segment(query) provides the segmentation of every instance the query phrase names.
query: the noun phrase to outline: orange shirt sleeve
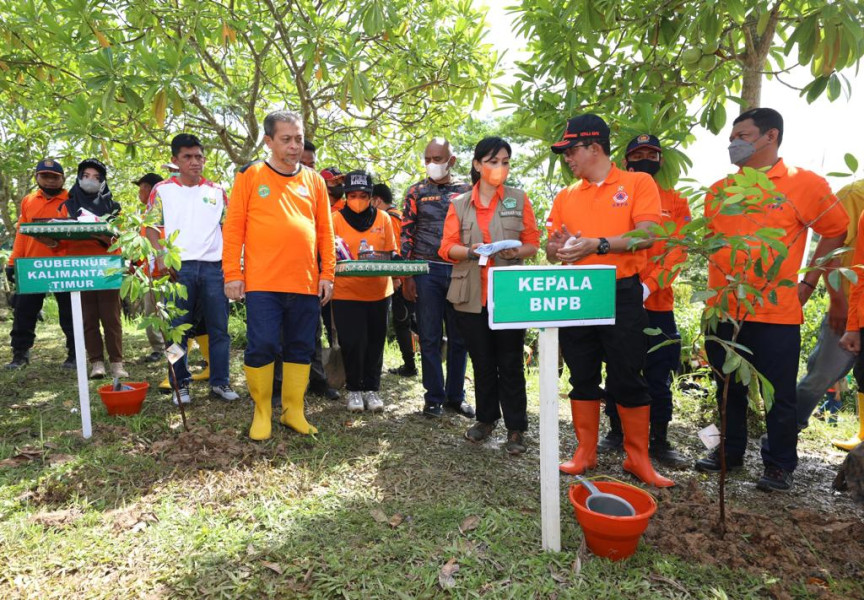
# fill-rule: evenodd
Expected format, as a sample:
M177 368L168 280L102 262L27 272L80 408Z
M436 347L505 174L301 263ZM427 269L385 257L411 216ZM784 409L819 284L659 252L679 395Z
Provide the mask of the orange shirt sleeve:
M443 260L453 263L458 262L449 257L450 250L455 246L462 245L460 233L460 225L454 204L450 203L444 224L441 244L438 253Z
M20 234L20 224L29 222L27 215L27 209L30 197L28 194L22 201L20 207L20 212L18 221L16 225L16 233L13 245L13 248L8 260L8 265L13 266L16 258L23 257L25 254L25 241L24 236Z
M833 194L827 181L818 175L812 174L812 178L809 183L810 191L806 196L809 201L802 206L795 204L805 224L809 223L814 231L824 237L835 237L848 232L849 218L839 199Z
M545 223L546 229L549 236L554 232L560 230L562 224L560 215L561 213L561 206L567 193L567 188L560 190L554 199Z
M235 177L227 212L223 226L223 269L225 282L240 281L245 281L241 265L241 259L246 233L246 213L249 193L247 179L244 172L238 172Z
M520 236L520 240L522 244L532 245L539 248L540 238L540 232L537 226L536 217L528 195L525 193L523 215L523 230Z
M641 222L650 222L661 223L661 201L658 187L651 176L644 174L644 177L640 177L636 180L632 212L634 224Z
M858 277L858 281L850 286L849 303L847 323L847 331L859 331L864 317L861 313L861 304L864 297L864 214L863 212L858 221L858 234L855 244L852 262L853 268Z
M331 209L325 183L322 177L315 177L315 195L317 203L316 226L316 236L318 247L318 254L320 258L320 272L319 279L333 282L335 278L335 266L336 262L335 247L335 238L332 221Z
M649 289L652 294L661 288L661 275L664 271L670 273L665 279L663 287L669 287L679 273L672 273L672 268L686 260L686 252L682 246L675 246L662 261L656 261L649 259L649 271L643 281ZM672 218L676 226L672 237L680 239L680 231L691 219L691 213L686 199L676 192L672 191L674 195L672 210Z

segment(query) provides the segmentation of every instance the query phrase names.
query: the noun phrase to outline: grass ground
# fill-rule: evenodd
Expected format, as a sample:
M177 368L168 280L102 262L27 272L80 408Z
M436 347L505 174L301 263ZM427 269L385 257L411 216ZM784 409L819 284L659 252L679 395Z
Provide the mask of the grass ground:
M472 447L461 438L470 422L454 414L433 422L420 416L422 389L419 380L384 376L383 393L387 407L383 415L350 416L341 403L310 397L307 417L321 432L314 440L277 427L271 440L257 445L246 438L252 408L246 399L230 404L206 398L204 384L193 385L194 404L188 410L193 432L181 434L178 412L165 397L151 391L139 416L109 418L91 385L95 431L92 441L81 440L74 375L56 368L63 357L61 332L54 323L41 324L30 368L0 375L0 481L0 597L7 598L599 598L712 598L819 597L819 590L793 582L780 594L775 573L721 568L667 554L644 543L632 559L615 564L588 554L566 498L567 478L561 486L563 552L551 555L540 551L536 373L529 373L530 451L514 459L503 452L504 431L487 444ZM813 466L813 487L781 501L862 518L849 499L831 494L826 485L843 454L830 450L827 437L852 434L852 416L844 414L836 431L820 424L808 430L801 445L805 461ZM678 443L693 456L700 454L690 416L703 425L698 403L679 398L679 420L673 426ZM131 328L125 340L131 378L158 383L162 369L139 363L146 344L143 334ZM764 507L777 500L754 492L751 472L734 479L729 489L735 505ZM834 597L864 597L861 579L831 581ZM573 449L567 407L561 403L562 456ZM243 394L240 351L232 353L232 385ZM622 477L618 458L604 458L599 471ZM683 470L674 474L680 482L701 481L710 492L711 483ZM385 366L396 366L396 353L389 348ZM1 349L0 362L9 360L9 348Z

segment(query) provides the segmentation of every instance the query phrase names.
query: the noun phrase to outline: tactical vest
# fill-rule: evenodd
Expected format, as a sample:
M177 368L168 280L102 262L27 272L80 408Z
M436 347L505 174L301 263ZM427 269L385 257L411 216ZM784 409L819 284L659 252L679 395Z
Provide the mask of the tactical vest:
M453 266L447 297L457 311L479 314L482 309L481 267L478 260L463 260ZM523 217L525 192L520 189L504 186L504 195L498 202L489 224L489 234L492 242L504 240L520 240L524 228ZM469 248L478 243L484 243L483 236L477 220L477 215L470 191L452 200L460 226L460 235L461 243ZM509 266L522 264L522 259L506 260L499 257L494 259L495 266Z

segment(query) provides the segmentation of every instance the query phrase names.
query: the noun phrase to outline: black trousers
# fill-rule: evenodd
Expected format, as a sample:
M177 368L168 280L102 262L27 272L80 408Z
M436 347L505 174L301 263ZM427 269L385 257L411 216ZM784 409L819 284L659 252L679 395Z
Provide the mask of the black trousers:
M562 328L559 332L559 340L562 354L571 374L570 381L572 388L568 397L574 400L595 400L608 398L626 408L650 405L651 400L643 373L648 347L644 330L648 325L648 319L642 303L642 288L638 275L616 281L616 324ZM600 387L602 362L606 363L605 393Z
M763 439L761 454L764 464L772 464L790 472L795 470L798 461L797 452L797 403L796 386L800 348L800 326L796 325L753 322L744 322L736 341L750 350L753 354L741 353L774 387L774 404L766 416L767 437ZM739 382L734 382L734 375L729 386L727 404L726 454L741 457L745 452L747 440L747 417L748 397L747 388ZM726 352L720 344L709 340L706 344L706 353L713 368L721 370L726 358ZM720 323L716 335L722 340L731 340L733 329L730 323ZM716 375L718 405L722 399L724 391L723 379Z
M379 391L387 324L387 315L389 308L389 298L376 301L332 300L334 324L341 349L346 373L346 387L348 391Z
M527 430L527 400L523 361L525 330L491 330L488 325L489 316L485 306L480 313L476 314L456 311L456 322L464 340L473 366L477 422L492 424L503 416L507 430L523 432Z
M14 307L13 323L10 335L13 355L23 355L34 345L35 337L35 330L39 313L42 308L46 294L15 294L13 299ZM67 356L74 356L75 351L71 304L71 297L69 293L54 293L58 305L59 319L61 328L66 338Z
M412 323L414 320L414 303L408 301L404 298L401 288L394 292L392 299L392 306L393 324L396 340L400 349L403 361L407 365L414 365L414 349L412 337Z

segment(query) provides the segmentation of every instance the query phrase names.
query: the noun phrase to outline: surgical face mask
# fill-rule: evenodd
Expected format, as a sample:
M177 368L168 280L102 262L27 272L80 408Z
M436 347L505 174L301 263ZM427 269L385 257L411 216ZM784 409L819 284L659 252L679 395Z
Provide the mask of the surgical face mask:
M744 166L757 150L754 142L747 141L737 138L731 142L728 148L731 163L740 167ZM764 134L758 137L756 141L761 138Z
M348 199L346 203L349 209L356 213L360 213L364 211L369 207L370 203L370 199L355 199L351 198L353 199Z
M655 160L647 159L640 159L642 160L631 161L627 161L627 171L643 172L653 176L660 170L660 162Z
M337 200L343 198L344 194L344 184L340 185L328 186L328 191L331 196Z
M439 181L446 178L450 171L450 167L448 163L441 164L439 163L429 162L426 166L426 171L428 178L434 181Z
M102 182L97 179L87 178L88 179L79 178L78 183L80 188L85 192L90 194L98 192L102 186Z
M494 167L487 164L481 164L481 179L493 186L497 187L503 184L509 174L509 166L499 165Z
M49 197L53 197L58 195L63 192L64 187L50 187L44 186L40 184L37 184L40 189L44 194L45 196Z

